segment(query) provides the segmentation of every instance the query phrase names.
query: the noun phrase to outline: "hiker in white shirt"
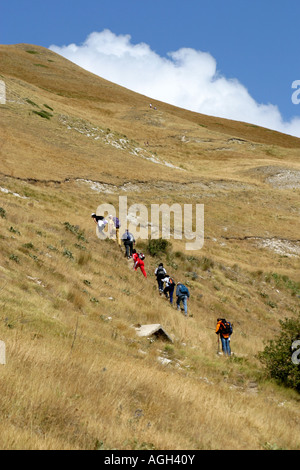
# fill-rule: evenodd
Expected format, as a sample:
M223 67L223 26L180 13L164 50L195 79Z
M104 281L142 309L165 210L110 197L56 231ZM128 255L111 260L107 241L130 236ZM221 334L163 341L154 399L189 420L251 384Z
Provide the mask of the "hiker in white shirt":
M163 266L163 263L160 263L158 267L157 267L155 271L155 274L157 281L160 295L161 294L163 293L163 284L162 279L168 274Z
M105 227L108 223L106 219L102 216L97 216L94 212L91 216L98 227L98 237L101 238L106 238L106 236L103 232L105 228Z

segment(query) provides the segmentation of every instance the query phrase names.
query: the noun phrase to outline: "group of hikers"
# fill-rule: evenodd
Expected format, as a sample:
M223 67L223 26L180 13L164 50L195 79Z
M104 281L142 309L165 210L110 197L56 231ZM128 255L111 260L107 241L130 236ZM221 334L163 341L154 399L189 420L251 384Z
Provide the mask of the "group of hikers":
M156 277L159 291L160 295L164 295L167 300L168 298L172 306L173 304L173 298L175 287L176 285L176 302L177 310L181 310L181 302L183 306L182 310L183 310L186 317L188 314L187 307L187 303L190 296L189 289L185 285L180 282L176 284L173 278L167 274L166 270L161 262L156 269L154 273Z
M106 238L106 234L104 234L104 229L108 224L108 234L109 238L114 238L121 249L122 241L125 249L125 256L128 260L133 259L133 268L136 272L139 267L144 277L147 278L144 261L145 257L144 253L138 253L134 247L136 241L133 235L127 228L120 238L120 223L118 218L109 215L107 220L102 216L97 216L94 212L91 217L98 226L98 236L101 238ZM180 282L176 283L172 277L168 275L163 263L160 262L154 273L157 281L159 294L167 299L173 305L174 290L176 297L176 304L177 310L184 312L186 318L188 315L188 301L190 297L189 288ZM221 340L223 354L228 357L231 356L230 340L233 330L233 325L224 318L217 318L216 334L218 335L218 354L220 353L219 348L220 338Z

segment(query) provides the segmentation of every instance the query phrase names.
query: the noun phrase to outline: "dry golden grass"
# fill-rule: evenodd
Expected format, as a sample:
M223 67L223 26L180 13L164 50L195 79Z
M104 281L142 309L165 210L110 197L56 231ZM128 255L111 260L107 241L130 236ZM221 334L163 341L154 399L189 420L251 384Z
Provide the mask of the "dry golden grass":
M150 110L148 99L93 76L49 51L35 46L0 46L1 76L7 83L7 104L1 107L0 187L11 192L0 192L0 205L6 212L6 218L0 218L0 339L6 342L7 364L1 367L0 398L0 445L2 449L257 449L271 448L299 449L299 396L266 381L256 355L279 330L279 320L299 312L299 300L294 287L299 280L299 256L290 257L288 251L280 253L260 245L262 241L272 239L296 240L294 245L299 247L299 190L273 187L266 178L276 168L299 170L299 139L244 124L203 116L160 103L156 114ZM172 240L171 252L162 258L171 276L188 284L191 292L189 311L192 316L185 318L158 295L154 271L160 258L146 257L147 280L129 264L113 241L100 242L90 215L101 203L108 202L118 207L118 195L128 195L128 205L141 201L149 208L152 203L203 203L205 207L205 245L199 253L185 252L184 241ZM217 356L216 319L220 314L234 322L233 360ZM173 338L173 344L137 337L133 325L159 322ZM144 157L154 156L184 170L156 164L131 152L142 147ZM107 184L109 192L93 190L84 179ZM48 121L32 112L39 109L48 110L53 115ZM66 227L65 221L85 235L81 239ZM87 137L93 127L98 129L99 140ZM113 145L121 139L127 142L122 150ZM162 365L158 357L170 359L169 365ZM145 250L145 241L137 244Z

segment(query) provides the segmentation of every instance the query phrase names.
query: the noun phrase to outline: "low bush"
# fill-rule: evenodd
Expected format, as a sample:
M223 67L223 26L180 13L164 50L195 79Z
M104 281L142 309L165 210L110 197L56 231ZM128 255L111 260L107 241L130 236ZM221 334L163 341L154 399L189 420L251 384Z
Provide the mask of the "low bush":
M32 112L35 114L36 114L45 119L51 120L50 119L54 116L50 113L44 110L38 111L33 110Z
M280 321L281 327L281 331L278 337L273 340L270 340L263 351L258 356L260 360L265 367L268 376L274 379L279 383L296 390L300 393L300 364L295 364L292 358L293 354L293 350L292 346L295 341L300 340L300 315L299 318L285 319L284 321Z
M147 250L149 254L153 257L155 257L163 254L167 254L170 249L171 245L171 244L168 240L161 238L157 239L150 239L148 242Z

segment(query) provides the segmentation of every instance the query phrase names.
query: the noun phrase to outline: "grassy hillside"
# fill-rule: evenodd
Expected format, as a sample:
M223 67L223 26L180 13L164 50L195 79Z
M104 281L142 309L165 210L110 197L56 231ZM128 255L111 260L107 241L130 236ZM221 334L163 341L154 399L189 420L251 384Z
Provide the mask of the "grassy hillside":
M280 332L279 320L299 313L299 234L300 140L292 137L255 126L192 113L139 95L92 75L50 51L33 45L0 46L0 79L5 81L7 102L0 106L0 312L0 339L6 342L7 365L1 366L0 399L0 448L5 449L299 449L299 395L267 380L257 356L266 342ZM148 278L134 272L115 242L98 240L90 215L101 203L112 203L117 209L120 194L128 196L128 206L137 202L145 204L202 203L205 208L205 243L201 251L185 251L185 241L171 239L171 249L160 257L150 257L146 241L139 241L137 246L147 254L145 262ZM154 269L161 260L174 278L190 287L189 317L185 318L158 295ZM233 357L229 360L217 355L217 338L214 332L217 316L227 316L234 324L232 343ZM137 337L135 325L159 322L172 337L173 343Z

